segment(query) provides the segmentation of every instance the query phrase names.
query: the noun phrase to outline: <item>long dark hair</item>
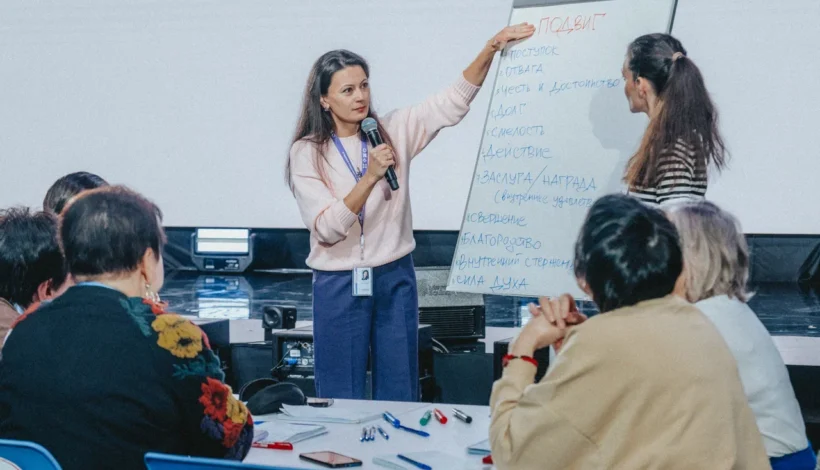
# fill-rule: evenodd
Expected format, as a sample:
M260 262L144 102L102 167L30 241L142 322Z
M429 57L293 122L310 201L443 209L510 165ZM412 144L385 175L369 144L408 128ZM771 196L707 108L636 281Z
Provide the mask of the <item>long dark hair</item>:
M670 35L657 33L641 36L633 41L628 48L627 65L634 79L643 78L650 81L658 97L659 112L652 116L637 153L630 159L624 179L630 185L650 186L655 179L661 154L675 147L680 141L695 152L697 167L705 169L712 163L719 171L726 166L727 160L725 145L718 129L718 114L707 90L701 73L693 61L686 56L686 51L680 42ZM677 52L681 56L673 57Z
M637 199L624 195L607 195L597 200L589 210L576 242L575 249L574 269L576 277L585 281L601 313L633 305L643 301L664 297L672 293L683 268L683 257L677 230L671 221L660 211L645 205Z
M82 191L108 186L108 184L104 179L97 175L92 173L82 171L66 175L57 180L49 189L43 201L43 210L59 215L63 210L67 202Z
M333 118L329 112L324 111L320 101L321 97L327 95L332 78L335 73L345 68L359 66L364 70L366 77L370 76L369 66L365 59L355 53L345 50L333 50L322 55L313 65L305 89L301 113L291 145L302 140L308 142L314 146L315 165L323 182L329 186L325 165L327 159L325 149L335 127ZM379 125L379 130L384 141L392 147L392 141L372 108L372 94L369 108L368 117L375 118ZM285 178L288 185L293 191L293 181L291 173L291 162L289 157L286 164Z

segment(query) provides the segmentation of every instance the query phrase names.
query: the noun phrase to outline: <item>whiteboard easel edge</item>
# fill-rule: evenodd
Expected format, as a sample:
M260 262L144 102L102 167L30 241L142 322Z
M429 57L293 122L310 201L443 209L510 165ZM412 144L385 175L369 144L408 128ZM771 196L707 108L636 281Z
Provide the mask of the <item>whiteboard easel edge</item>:
M486 112L483 127L482 125L481 137L472 175L467 199L465 203L461 224L459 229L457 242L451 263L448 284L446 290L453 292L471 292L459 290L454 284L455 270L455 265L461 244L461 236L465 224L470 202L470 196L472 193L476 174L480 160L484 140L486 136L486 128L492 108L494 99L493 92L495 89L500 71L500 63L507 49L504 49L498 56L498 62L490 91L490 98ZM515 0L512 0L510 11L506 25L509 26L515 10ZM485 79L482 89L486 86L487 82Z

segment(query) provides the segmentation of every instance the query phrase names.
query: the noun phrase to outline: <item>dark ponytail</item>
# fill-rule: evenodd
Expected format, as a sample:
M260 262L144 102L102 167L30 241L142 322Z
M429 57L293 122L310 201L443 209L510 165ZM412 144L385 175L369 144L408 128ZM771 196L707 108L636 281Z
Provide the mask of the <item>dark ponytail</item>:
M630 159L624 180L631 186L651 186L656 176L660 156L681 142L694 152L697 167L705 169L711 164L721 171L726 165L727 160L725 145L718 128L718 114L707 90L700 71L693 61L686 56L686 51L678 40L667 34L651 34L636 38L628 48L627 65L635 81L640 77L649 81L658 97L658 111L651 119L637 153Z

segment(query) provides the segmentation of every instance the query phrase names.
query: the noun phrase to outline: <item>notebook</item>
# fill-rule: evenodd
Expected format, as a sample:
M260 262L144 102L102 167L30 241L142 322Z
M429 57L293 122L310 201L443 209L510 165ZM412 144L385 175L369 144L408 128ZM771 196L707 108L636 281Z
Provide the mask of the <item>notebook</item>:
M476 444L469 446L467 450L469 454L476 455L491 455L491 450L489 442L489 438Z
M299 442L328 433L328 431L324 426L311 424L291 423L276 421L268 421L254 426L254 442L265 443L284 442L288 442L292 444Z
M299 406L283 405L282 413L276 415L276 420L285 421L295 421L311 423L359 424L379 419L381 418L382 412L366 411L356 411L337 406L330 408L316 408L308 406Z

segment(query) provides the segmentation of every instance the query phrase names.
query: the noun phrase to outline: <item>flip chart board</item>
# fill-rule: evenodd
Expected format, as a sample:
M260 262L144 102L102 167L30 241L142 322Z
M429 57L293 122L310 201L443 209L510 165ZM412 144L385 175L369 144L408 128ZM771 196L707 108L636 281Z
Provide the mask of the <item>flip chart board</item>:
M642 34L669 31L675 5L674 0L616 0L556 4L542 1L536 6L533 1L515 1L509 24L528 22L537 26L533 38L507 48L500 61L448 286L450 290L490 294L523 296L571 294L583 297L574 279L573 251L576 236L590 205L601 195L624 190L620 180L627 160L636 149L646 124L646 117L630 114L623 90L622 67L628 43Z

